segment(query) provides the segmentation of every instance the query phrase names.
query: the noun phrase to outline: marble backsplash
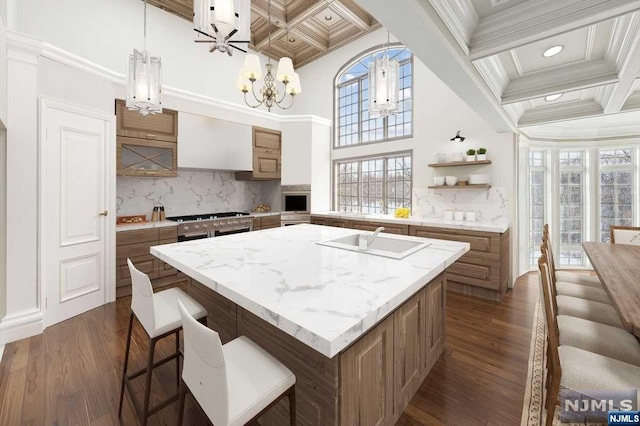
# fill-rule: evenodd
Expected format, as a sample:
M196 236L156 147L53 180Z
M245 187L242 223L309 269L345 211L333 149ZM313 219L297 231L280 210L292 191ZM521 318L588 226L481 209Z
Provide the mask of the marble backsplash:
M250 211L257 205L262 203L262 186L261 182L241 181L235 181L235 173L219 171L185 171L179 170L177 178L140 178L118 177L116 192L117 215L132 215L146 213L149 219L154 205L160 204L164 206L167 217L168 216L230 211Z
M437 189L413 188L413 207L412 215L417 216L443 219L445 210L470 211L475 211L477 221L509 220L508 205L508 193L506 187L494 187L488 190L472 189L447 189L443 190Z

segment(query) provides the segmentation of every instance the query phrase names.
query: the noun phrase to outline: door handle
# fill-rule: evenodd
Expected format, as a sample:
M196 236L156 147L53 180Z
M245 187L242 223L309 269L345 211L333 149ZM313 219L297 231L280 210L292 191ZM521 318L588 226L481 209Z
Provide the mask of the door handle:
M104 210L106 211L104 211L98 214L101 216L106 216L108 215L108 211Z

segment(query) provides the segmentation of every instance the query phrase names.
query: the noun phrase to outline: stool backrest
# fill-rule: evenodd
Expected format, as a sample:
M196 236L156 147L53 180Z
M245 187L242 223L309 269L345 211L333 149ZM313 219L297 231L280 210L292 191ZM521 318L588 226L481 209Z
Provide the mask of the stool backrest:
M542 251L544 246L546 250L546 254L548 265L550 270L551 278L552 283L555 289L556 280L555 271L556 271L554 258L551 246L552 244L547 233L545 237L543 234L543 241L541 245L541 249Z
M129 258L127 260L132 282L132 293L131 308L142 325L150 336L155 328L155 315L153 301L153 289L148 275L138 270L133 264Z
M225 360L221 342L218 333L198 322L191 316L182 303L178 301L182 322L184 337L184 357L182 378L193 395L214 425L225 426L229 424L229 402Z
M544 258L549 274L548 278L549 284L549 289L551 296L551 302L553 306L553 310L557 312L557 305L556 298L557 294L556 281L552 262L551 260L552 256L548 242L543 242L540 247L541 253Z
M613 224L610 228L610 239L611 243L619 244L636 245L640 245L640 227L613 226Z

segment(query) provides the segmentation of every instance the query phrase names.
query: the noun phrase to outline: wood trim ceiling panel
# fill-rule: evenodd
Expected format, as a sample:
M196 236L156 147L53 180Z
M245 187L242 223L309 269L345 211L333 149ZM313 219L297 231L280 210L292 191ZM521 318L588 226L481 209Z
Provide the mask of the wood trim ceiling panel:
M379 23L353 0L272 0L271 20L272 55L268 54L268 0L251 0L252 18L250 48L276 59L285 56L291 57L295 67L300 67L380 27ZM190 21L193 16L193 0L148 0L148 3ZM327 26L319 22L316 15L324 10L340 19L340 22ZM290 46L286 41L287 30L298 42L295 47Z

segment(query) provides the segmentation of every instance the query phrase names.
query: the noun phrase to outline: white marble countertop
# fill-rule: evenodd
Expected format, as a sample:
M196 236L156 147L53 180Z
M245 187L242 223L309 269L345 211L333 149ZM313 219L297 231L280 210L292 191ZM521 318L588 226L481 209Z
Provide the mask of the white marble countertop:
M400 260L323 246L315 243L363 232L357 230L305 224L253 232L151 247L152 254L242 307L270 323L328 357L333 357L447 268L469 250L469 244L465 243L437 240L428 240L432 245ZM393 238L421 241L426 239L414 237L384 235Z
M378 222L402 223L408 225L434 227L438 227L452 229L459 229L475 231L504 233L509 228L509 224L508 220L483 221L482 220L474 221L458 221L452 220L448 221L442 218L412 216L409 218L397 218L392 215L352 213L344 212L335 212L314 212L310 215L317 216L332 218Z
M250 215L252 217L259 217L272 216L279 215L282 213L278 211L272 211L270 212L251 212Z
M158 228L165 227L175 227L179 224L177 222L168 220L163 220L165 221L149 222L130 224L116 224L116 232L137 230L146 229Z

